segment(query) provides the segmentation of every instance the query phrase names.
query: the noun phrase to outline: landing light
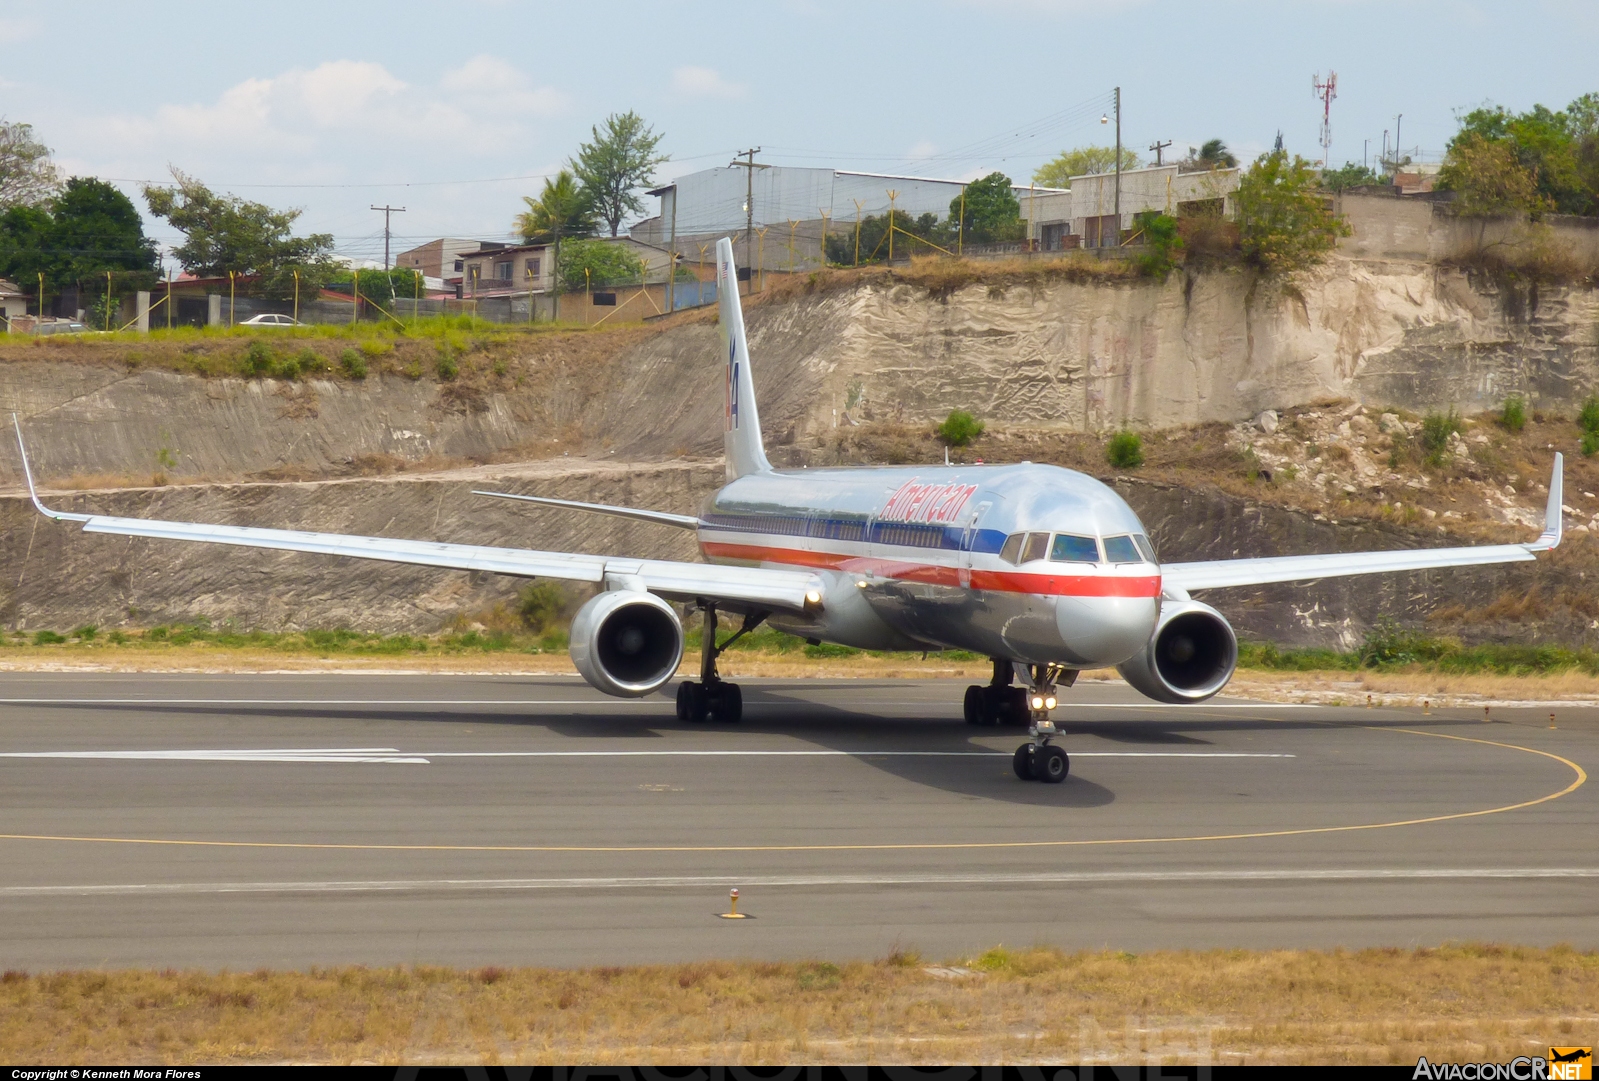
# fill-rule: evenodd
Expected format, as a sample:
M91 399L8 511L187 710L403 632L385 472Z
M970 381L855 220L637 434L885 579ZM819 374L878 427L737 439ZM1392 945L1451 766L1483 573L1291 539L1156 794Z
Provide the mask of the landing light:
M811 589L805 593L805 599L808 604L818 604L822 601L822 596L819 590Z
M1034 695L1031 699L1031 708L1035 710L1040 710L1045 708L1045 698L1042 696Z
M1057 704L1057 700L1054 696L1045 697L1044 705L1044 709L1051 710L1055 708Z

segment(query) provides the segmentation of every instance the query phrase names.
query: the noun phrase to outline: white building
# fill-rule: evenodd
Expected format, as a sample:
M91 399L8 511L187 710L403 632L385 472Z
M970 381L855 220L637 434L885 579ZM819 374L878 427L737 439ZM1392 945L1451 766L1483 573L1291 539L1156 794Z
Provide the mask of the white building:
M914 219L929 212L945 219L966 185L958 180L773 165L755 169L753 179L742 165L710 169L686 175L650 193L661 198L661 214L635 224L629 232L635 239L669 248L674 236L678 253L687 264L703 258L718 237L732 236L740 269L759 265L767 270L803 270L820 265L823 234L835 235L851 229L855 220L887 214L891 208ZM754 226L757 236L751 251L745 251L746 197L752 194ZM1012 185L1026 216L1029 199L1054 190Z
M1174 164L1122 171L1119 181L1115 173L1073 176L1069 192L1045 194L1034 199L1031 212L1027 201L1023 200L1023 216L1029 220L1029 236L1042 250L1057 250L1064 247L1104 247L1117 245L1122 231L1133 228L1135 215L1149 210L1175 216L1209 211L1229 217L1233 214L1232 195L1238 187L1239 170L1234 168L1184 173Z

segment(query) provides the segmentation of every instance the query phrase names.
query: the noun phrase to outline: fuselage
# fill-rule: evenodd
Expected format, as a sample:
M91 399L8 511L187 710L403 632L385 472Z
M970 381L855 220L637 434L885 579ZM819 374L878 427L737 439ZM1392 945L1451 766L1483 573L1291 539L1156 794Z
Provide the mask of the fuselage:
M773 625L800 636L871 649L964 649L1028 663L1058 663L1077 668L1119 664L1147 645L1158 618L1161 581L1155 554L1136 515L1114 491L1091 477L1058 467L1026 463L1000 466L845 468L756 473L740 477L719 490L701 509L697 540L704 557L716 563L813 568L828 583L820 612L813 618L772 616Z

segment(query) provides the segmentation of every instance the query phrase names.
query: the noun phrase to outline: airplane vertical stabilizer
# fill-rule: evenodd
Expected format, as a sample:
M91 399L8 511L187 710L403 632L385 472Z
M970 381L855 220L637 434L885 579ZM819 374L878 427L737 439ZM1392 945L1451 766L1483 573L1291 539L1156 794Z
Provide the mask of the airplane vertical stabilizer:
M726 365L724 419L724 443L727 477L731 480L752 473L771 472L771 466L764 451L750 367L749 353L738 288L738 283L731 240L724 238L717 241L717 276L719 307L719 329L723 359Z

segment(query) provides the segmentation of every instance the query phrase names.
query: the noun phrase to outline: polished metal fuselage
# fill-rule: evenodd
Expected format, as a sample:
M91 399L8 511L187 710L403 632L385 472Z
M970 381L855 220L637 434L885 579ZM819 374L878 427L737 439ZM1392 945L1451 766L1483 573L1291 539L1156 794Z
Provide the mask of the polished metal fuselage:
M1159 616L1160 572L1156 563L1059 562L1043 560L1014 565L999 556L1006 537L1022 531L1063 532L1099 537L1145 533L1136 515L1114 491L1091 477L1058 467L1023 463L1019 465L818 469L750 474L734 480L707 500L699 516L698 539L702 554L715 563L813 568L825 583L823 603L812 617L774 613L771 624L800 636L871 649L961 649L1026 663L1057 663L1076 668L1116 665L1146 646Z

